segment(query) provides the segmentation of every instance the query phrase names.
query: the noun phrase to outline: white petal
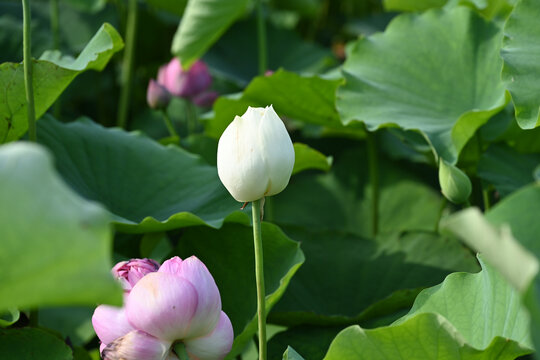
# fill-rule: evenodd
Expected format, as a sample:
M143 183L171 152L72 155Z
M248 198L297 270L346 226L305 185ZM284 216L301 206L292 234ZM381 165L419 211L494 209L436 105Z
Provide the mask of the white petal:
M259 142L269 176L270 181L264 195L269 196L274 195L284 190L288 183L293 170L295 157L293 144L283 122L275 112L272 106L268 106L265 110L259 129Z
M258 111L250 107L243 117L236 117L234 121L229 125L222 135L218 143L217 160L218 174L222 182L227 189L236 200L241 202L245 202L257 200L263 197L268 186L269 178L260 149L259 138L257 134L260 121L260 117L257 117Z

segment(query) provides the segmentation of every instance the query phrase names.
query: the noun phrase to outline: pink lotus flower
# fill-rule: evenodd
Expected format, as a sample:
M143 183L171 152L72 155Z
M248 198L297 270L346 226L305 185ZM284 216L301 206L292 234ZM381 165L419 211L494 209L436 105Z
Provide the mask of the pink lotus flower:
M187 98L191 98L203 92L209 88L212 82L212 79L207 67L202 61L198 60L186 72L182 69L180 61L178 58L173 58L170 62L159 69L157 81L167 89L171 93L176 96Z
M167 360L178 359L172 348L175 343L182 341L191 360L219 360L224 358L230 350L233 342L233 332L231 323L227 316L221 309L221 301L219 291L212 276L204 264L194 256L184 260L176 256L164 262L157 272L148 272L134 284L130 292L125 295L125 306L121 308L104 305L96 307L92 320L95 331L102 343L100 350L103 359L108 360L126 359L131 360ZM118 265L114 267L124 268L127 264Z
M171 95L168 90L153 79L151 79L148 86L147 93L147 102L150 107L154 109L161 109L165 108L170 103Z

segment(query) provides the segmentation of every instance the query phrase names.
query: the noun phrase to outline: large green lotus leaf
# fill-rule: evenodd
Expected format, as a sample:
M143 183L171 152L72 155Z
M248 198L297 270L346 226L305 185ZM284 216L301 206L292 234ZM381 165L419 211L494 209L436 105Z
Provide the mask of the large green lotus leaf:
M256 313L257 309L253 241L252 227L227 222L219 231L208 227L194 227L185 229L180 238L176 252L183 258L188 256L195 255L207 265L215 280L221 293L223 309L231 319L235 335L235 341L231 352L227 358L233 358L241 352L257 331ZM266 307L268 312L282 296L289 283L290 279L304 261L304 256L297 242L290 240L277 226L267 223L262 223L262 229L264 260L264 269L266 292Z
M458 241L440 237L432 233L411 233L379 243L356 236L343 234L338 232L313 232L298 228L285 227L285 231L293 238L301 242L302 248L306 255L306 262L292 280L286 293L270 315L269 321L283 325L311 324L326 325L365 322L374 318L392 314L411 305L418 291L416 289L440 283L449 272L457 270L476 270L477 266L474 257Z
M472 247L481 252L487 261L497 268L513 286L521 292L532 317L531 325L533 340L536 347L540 346L540 292L540 279L538 275L539 268L540 248L537 239L537 235L540 229L536 216L540 210L540 184L532 184L508 196L489 211L485 217L476 209L468 209L455 214L444 221L444 227L459 236Z
M497 271L481 262L483 270L477 274L457 273L449 275L442 284L422 291L418 296L410 312L392 325L371 330L365 330L355 326L346 329L338 335L332 344L325 359L371 359L401 359L405 360L426 359L512 359L532 352L529 331L529 316L521 302L519 294Z
M291 347L288 347L284 353L283 354L282 360L304 360L304 358L299 354Z
M10 329L11 330L0 329L0 353L3 359L32 360L73 360L73 354L72 349L62 340L50 333L41 329L28 328Z
M343 326L331 326L327 327L307 326L298 326L289 328L273 336L268 343L268 359L273 360L278 360L282 359L282 354L290 347L294 348L301 355L310 360L322 360L335 336L345 327Z
M511 11L516 0L384 0L383 4L386 11L421 11L433 8L439 8L445 6L451 7L459 5L466 5L476 10L489 19L490 19L497 15L504 16Z
M498 26L488 22L467 8L458 7L446 10L430 10L422 14L403 14L394 19L384 32L357 41L352 47L343 68L345 84L338 89L336 104L344 125L356 121L363 121L370 130L394 124L404 129L416 129L421 131L432 145L435 152L451 164L455 164L461 150L477 129L506 104L505 91L500 78L502 63L498 55L502 34Z
M487 347L496 336L519 342L522 346L532 348L528 329L530 320L527 312L521 303L519 294L504 278L497 270L483 262L480 257L482 271L476 274L464 273L455 273L448 276L442 284L421 291L409 313L395 323L403 323L408 319L420 313L437 313L445 317L465 339L471 346L481 349Z
M102 70L113 55L124 47L121 37L111 25L105 23L97 32L77 58L64 57L58 52L46 52L41 59L33 61L33 83L36 119L40 118L76 76L87 70ZM27 109L24 80L23 64L3 63L0 67L0 89L2 89L2 96L0 96L0 143L12 141L21 137L28 130L27 115Z
M534 178L533 174L535 169L540 163L540 154L520 154L508 146L493 144L482 155L478 164L477 172L479 177L484 180L489 184L493 184L502 197L506 196L522 187L534 182Z
M39 324L45 328L59 332L63 338L69 338L71 343L76 346L85 346L91 339L95 337L95 332L93 328L91 319L96 306L88 307L78 306L76 307L72 306L70 307L65 307L43 308L39 310Z
M249 106L256 107L264 107L272 104L279 115L292 118L303 122L332 127L341 127L334 102L335 92L341 80L329 80L316 76L303 76L283 70L278 70L273 75L257 77L252 81L241 95L221 97L214 104L214 117L205 124L205 131L208 135L219 138L229 123L233 121L235 117L243 115Z
M304 226L314 230L335 230L368 237L372 236L371 192L366 152L352 147L335 156L331 171L325 174L300 174L292 178L287 188L272 200L272 206L266 206L265 216L269 221L273 221L281 225ZM436 228L443 199L439 193L424 183L410 171L410 165L389 161L381 155L378 160L380 184L379 229L382 234L397 233L410 230L432 231Z
M230 80L244 88L255 76L259 75L258 64L256 21L252 20L239 22L233 25L221 39L209 50L204 59L211 68L213 73ZM270 23L267 24L268 70L274 71L280 68L293 72L317 73L336 62L330 50L312 43L305 42L296 31L278 28Z
M366 330L356 325L344 330L335 338L324 360L339 360L343 359L354 360L445 360L449 359L470 360L513 360L532 351L522 347L517 343L501 337L495 337L486 349L477 349L468 344L452 325L440 315L432 313L422 313L401 324L387 327Z
M383 0L383 6L386 11L421 11L436 7L441 7L446 4L447 0Z
M189 66L202 55L246 9L248 0L230 0L226 1L216 0L189 0L184 12L182 19L173 40L171 50L174 55L180 58L183 66Z
M540 74L540 64L536 61L540 55L540 26L537 20L540 15L540 4L534 0L521 0L515 7L505 24L504 31L505 35L501 52L504 63L502 74L505 85L511 95L515 108L516 119L520 127L524 129L531 129L540 125L540 115L539 106L540 86L535 74Z
M327 157L320 152L312 148L305 144L299 143L294 143L295 161L293 170L293 174L295 174L305 170L312 169L316 169L324 171L329 171L331 167L332 161L332 157Z
M0 274L0 311L8 310L12 307L25 308L49 305L74 304L117 303L121 302L121 290L110 275L111 241L110 217L101 206L83 199L66 186L54 170L51 156L40 146L27 143L15 143L0 147L0 237L1 241L0 260L2 267Z
M58 170L68 184L85 198L101 202L113 214L117 229L126 232L140 232L163 231L186 226L206 224L215 227L220 227L226 217L240 208L240 204L231 197L218 178L216 168L207 164L197 156L171 145L166 147L139 133L128 133L119 129L107 129L87 119L68 124L61 123L47 116L39 123L38 130L40 134L39 140L52 151L56 159Z

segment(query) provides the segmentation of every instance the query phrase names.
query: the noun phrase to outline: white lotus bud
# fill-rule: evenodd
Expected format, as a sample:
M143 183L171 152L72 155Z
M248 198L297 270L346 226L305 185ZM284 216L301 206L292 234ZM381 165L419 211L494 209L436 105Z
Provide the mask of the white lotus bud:
M293 169L295 156L292 141L282 121L271 106L264 108L254 108L250 107L242 117L236 117L223 133L218 143L217 158L218 175L223 184L235 199L240 202L248 202L258 200L266 196L274 195L282 191L287 186Z

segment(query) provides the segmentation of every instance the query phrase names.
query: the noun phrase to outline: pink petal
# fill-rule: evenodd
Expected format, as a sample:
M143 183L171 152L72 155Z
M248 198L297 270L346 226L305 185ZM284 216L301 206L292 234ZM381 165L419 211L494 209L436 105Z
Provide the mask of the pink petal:
M133 330L124 336L115 340L104 349L101 354L104 360L163 360L167 355L170 350L172 343L167 341L163 341L138 330Z
M183 339L188 332L198 301L197 291L189 281L179 276L161 272L155 272L147 275L134 286L127 300L126 313L128 320L134 327L160 339L171 341Z
M230 352L234 338L234 335L232 325L229 319L225 313L221 312L219 321L215 329L209 334L205 336L184 341L190 359L209 360L221 360Z
M206 91L201 93L197 94L191 98L192 102L201 107L208 107L212 106L216 99L219 97L219 93L215 91Z
M92 317L92 323L95 331L99 338L104 344L108 344L123 336L134 329L128 321L124 309L107 305L101 305L96 308Z
M158 83L151 78L147 90L147 102L150 107L154 109L162 109L166 107L169 103L171 99L171 95L166 88Z
M180 257L176 256L174 257L169 259L164 262L163 263L159 269L158 272L162 272L171 274L176 275L181 275L181 268L182 260Z
M198 305L195 313L193 317L187 338L199 337L209 333L214 329L220 318L221 306L221 300L218 288L212 276L206 266L194 255L183 261L180 266L180 276L188 280L196 289L198 297Z
M186 96L191 97L203 92L208 89L211 85L212 79L207 66L203 61L197 60L190 68L188 71L187 79L187 89Z
M143 277L148 273L157 271L159 268L159 263L151 259L145 259L132 259L128 261L123 261L118 263L113 267L112 272L113 276L119 281L120 281L125 291L130 291L133 286Z

